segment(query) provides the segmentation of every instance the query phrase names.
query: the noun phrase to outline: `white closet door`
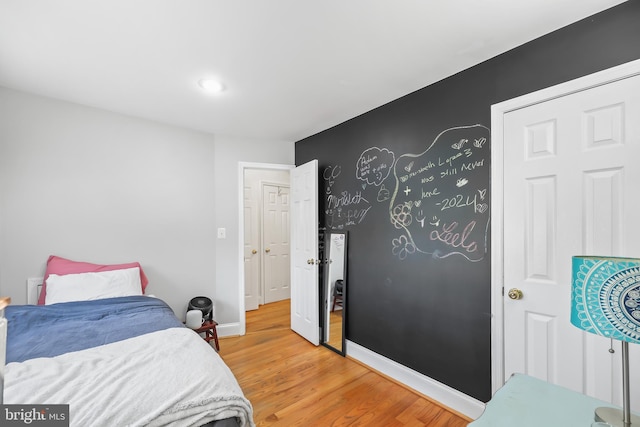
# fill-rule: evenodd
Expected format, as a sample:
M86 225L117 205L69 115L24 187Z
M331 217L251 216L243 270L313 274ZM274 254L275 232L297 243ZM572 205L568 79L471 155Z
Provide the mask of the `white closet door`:
M575 255L611 255L640 257L640 198L637 193L640 179L640 77L635 76L506 113L504 117L504 296L505 379L513 372L521 372L620 405L622 388L621 381L620 352L609 353L610 340L582 332L570 324L571 257ZM632 409L640 411L640 369L632 369ZM522 299L510 299L509 288L522 290ZM640 349L632 348L631 360L640 360ZM620 349L619 343L614 343L614 349Z

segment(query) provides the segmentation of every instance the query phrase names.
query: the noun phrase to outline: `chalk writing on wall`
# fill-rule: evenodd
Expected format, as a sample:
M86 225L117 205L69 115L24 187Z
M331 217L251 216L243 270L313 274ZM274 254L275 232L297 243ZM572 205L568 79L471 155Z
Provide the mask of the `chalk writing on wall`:
M484 259L488 250L488 234L490 218L489 205L489 129L481 125L451 127L443 131L432 140L423 152L416 154L409 153L398 156L391 149L374 146L364 149L355 163L355 186L352 173L344 173L348 168L343 165L329 165L323 170L326 225L328 229L337 230L357 226L365 221L372 208L377 215L386 216L387 209L389 222L375 230L389 236L391 254L400 260L419 255L428 255L436 259L459 256L474 263Z
M473 125L450 128L440 133L423 153L415 154L405 154L397 158L392 168L394 184L388 195L390 224L399 231L391 240L392 253L401 260L417 253L428 254L435 258L443 258L456 255L475 262L483 259L487 255L488 234L490 218L488 194L488 151L490 132L488 128L481 125ZM380 202L387 201L387 193L382 194L383 184L376 199Z
M364 151L359 158L356 165L356 178L370 185L379 186L389 175L395 160L395 156L393 152L385 148L371 147Z
M371 208L371 204L363 195L363 191L359 189L355 191L351 191L345 190L335 193L333 189L337 178L341 173L341 168L338 166L327 166L323 172L323 176L325 183L326 202L325 217L326 224L329 229L339 230L345 227L358 224L362 222Z

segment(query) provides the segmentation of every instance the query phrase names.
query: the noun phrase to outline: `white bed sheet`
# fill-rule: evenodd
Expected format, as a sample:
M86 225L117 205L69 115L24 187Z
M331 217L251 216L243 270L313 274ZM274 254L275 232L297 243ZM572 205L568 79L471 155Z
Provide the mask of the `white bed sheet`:
M11 363L6 366L4 404L70 404L70 426L199 426L211 421L237 416L241 426L254 426L251 404L244 396L234 376L218 354L204 341L187 328L172 328L97 347L64 354L56 357L31 359L21 363Z

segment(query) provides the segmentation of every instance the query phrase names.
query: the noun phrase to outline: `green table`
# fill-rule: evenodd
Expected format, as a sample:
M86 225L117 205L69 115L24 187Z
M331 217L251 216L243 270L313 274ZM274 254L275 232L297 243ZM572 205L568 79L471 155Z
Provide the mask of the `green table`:
M598 406L615 407L611 404L547 382L523 374L514 374L501 389L499 389L488 403L484 412L477 420L469 424L469 427L590 427L594 420L594 411Z

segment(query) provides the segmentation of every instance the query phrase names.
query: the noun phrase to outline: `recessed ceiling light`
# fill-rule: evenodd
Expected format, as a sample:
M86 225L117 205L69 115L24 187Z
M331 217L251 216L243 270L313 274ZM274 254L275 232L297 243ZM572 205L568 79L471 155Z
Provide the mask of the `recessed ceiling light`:
M201 79L198 83L201 88L210 93L219 93L224 91L225 87L220 81L213 79L205 78L206 79Z

